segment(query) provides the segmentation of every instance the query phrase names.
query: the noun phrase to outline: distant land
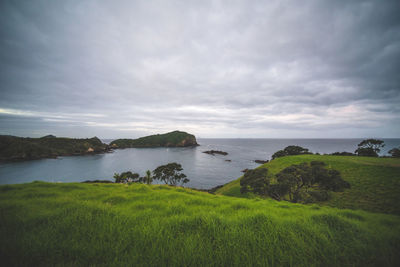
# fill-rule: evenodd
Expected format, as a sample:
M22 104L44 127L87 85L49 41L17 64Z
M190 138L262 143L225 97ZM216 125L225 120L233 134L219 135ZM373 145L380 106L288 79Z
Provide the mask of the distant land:
M7 135L0 135L0 161L31 160L45 158L55 158L59 156L72 156L103 153L109 152L113 149L126 148L140 148L163 147L179 147L198 146L195 136L186 132L178 131L175 131L164 134L160 134L143 137L136 139L119 139L112 141L109 146L96 137L83 139L79 139L62 137L57 137L53 135L49 135L39 138L20 137Z
M111 148L140 148L163 147L178 147L199 146L194 135L185 132L179 131L174 131L164 134L160 134L143 137L136 139L119 139L115 140L110 143Z
M65 156L80 155L102 153L109 151L109 146L101 142L99 138L96 137L83 139L79 139L60 137L56 137L52 135L48 135L40 138L28 138L4 135L0 135L0 161L17 160L28 160L46 158L54 158L60 156Z

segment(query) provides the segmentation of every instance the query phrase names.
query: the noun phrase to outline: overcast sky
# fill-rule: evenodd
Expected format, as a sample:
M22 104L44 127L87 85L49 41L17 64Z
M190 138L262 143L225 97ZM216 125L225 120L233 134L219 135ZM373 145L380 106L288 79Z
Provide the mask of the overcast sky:
M42 136L48 134L73 137L90 137L95 135L101 138L136 137L179 129L192 133L199 137L224 137L293 138L400 137L400 1L298 1L81 1L7 1L1 0L0 6L0 133L22 136Z

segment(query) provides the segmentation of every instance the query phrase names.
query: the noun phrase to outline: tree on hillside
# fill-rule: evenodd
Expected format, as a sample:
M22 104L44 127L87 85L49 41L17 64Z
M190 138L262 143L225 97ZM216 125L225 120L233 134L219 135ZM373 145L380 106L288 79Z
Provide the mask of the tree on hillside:
M390 152L387 153L391 154L392 157L400 157L400 147L398 148L394 148L388 151Z
M265 195L267 191L268 186L271 182L267 179L268 169L266 168L258 168L260 169L256 169L248 170L240 180L241 189L240 190L241 193L252 192L261 195Z
M154 179L162 181L166 184L173 185L175 186L179 184L182 185L190 180L186 178L187 176L181 172L183 169L181 165L177 163L173 162L175 163L171 163L157 167L153 172L154 176Z
M114 175L115 183L123 183L134 182L138 182L140 177L138 173L132 173L131 171L127 171L120 174L119 173L115 173Z
M280 157L292 155L311 154L312 154L307 148L299 147L301 146L297 146L291 145L293 146L288 146L282 150L280 150L276 152L272 155L272 159L274 159Z
M310 202L325 200L329 198L328 191L340 191L351 186L350 184L343 180L338 171L330 169L326 169L324 162L314 161L310 163L303 163L296 165L292 165L284 169L273 177L272 175L268 175L268 171L266 168L251 170L247 172L240 181L241 189L241 193L251 192L263 196L269 196L277 200L281 200L287 197L290 202Z
M373 139L367 139L365 140L364 140L358 144L358 147L355 151L355 153L359 156L365 156L374 157L378 157L378 154L380 151L385 145L383 140Z

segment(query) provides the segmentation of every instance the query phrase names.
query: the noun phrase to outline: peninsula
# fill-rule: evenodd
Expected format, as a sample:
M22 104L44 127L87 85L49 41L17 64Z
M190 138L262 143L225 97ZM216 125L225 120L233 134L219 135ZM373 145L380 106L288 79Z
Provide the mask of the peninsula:
M59 156L65 156L80 155L102 153L109 151L109 146L101 142L101 140L96 137L83 139L65 138L56 137L52 135L48 135L40 138L28 138L5 135L0 135L0 161L25 160L29 160L45 158L55 158Z
M110 143L111 148L115 149L122 148L138 148L161 147L179 147L198 146L195 136L191 134L185 132L179 131L175 131L164 134L160 134L143 137L136 139L119 139L115 140Z

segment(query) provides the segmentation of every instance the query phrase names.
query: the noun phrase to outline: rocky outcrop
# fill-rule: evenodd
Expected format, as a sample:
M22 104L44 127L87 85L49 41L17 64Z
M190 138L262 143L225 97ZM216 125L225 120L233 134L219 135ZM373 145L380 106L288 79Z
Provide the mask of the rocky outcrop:
M269 160L254 160L254 162L260 164L264 164L269 162Z
M223 151L214 150L210 150L209 151L205 151L201 152L204 153L208 154L213 155L217 154L226 156L227 154L228 156L228 153Z

